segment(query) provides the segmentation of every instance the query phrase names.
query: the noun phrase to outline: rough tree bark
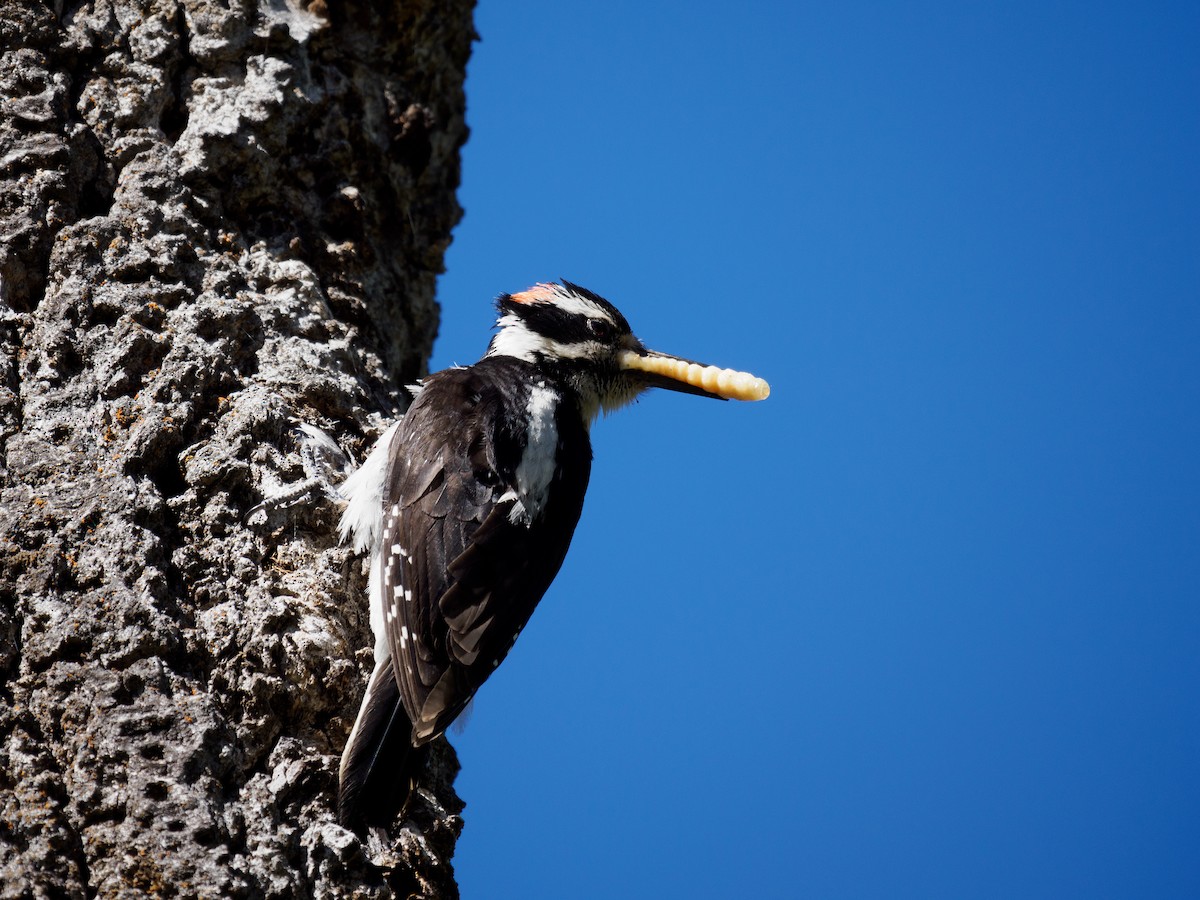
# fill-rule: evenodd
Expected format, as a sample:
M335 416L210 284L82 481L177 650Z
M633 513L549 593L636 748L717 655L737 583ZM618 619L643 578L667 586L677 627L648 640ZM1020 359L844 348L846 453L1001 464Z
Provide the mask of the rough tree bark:
M303 477L293 437L295 419L325 427L357 454L400 405L400 386L420 373L436 330L435 279L460 210L454 196L465 135L463 77L472 37L471 0L95 0L89 3L0 0L0 622L0 897L371 897L456 895L450 859L460 825L453 752L444 744L427 772L429 790L408 824L367 847L335 824L336 764L371 666L362 565L335 542L336 508L325 502L276 512L260 525L246 515L264 494Z

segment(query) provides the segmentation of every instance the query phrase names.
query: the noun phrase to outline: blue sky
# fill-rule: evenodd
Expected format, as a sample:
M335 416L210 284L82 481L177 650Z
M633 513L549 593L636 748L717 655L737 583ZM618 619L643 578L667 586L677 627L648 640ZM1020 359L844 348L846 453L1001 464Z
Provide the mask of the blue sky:
M768 402L736 405L659 392L595 426L592 488L567 564L505 664L480 693L458 747L466 824L455 863L465 898L735 897L1200 897L1200 25L1200 5L1178 3L565 3L480 1L470 74L461 221L439 287L444 317L432 367L475 361L488 343L494 295L563 276L608 296L651 347L763 375L774 387Z

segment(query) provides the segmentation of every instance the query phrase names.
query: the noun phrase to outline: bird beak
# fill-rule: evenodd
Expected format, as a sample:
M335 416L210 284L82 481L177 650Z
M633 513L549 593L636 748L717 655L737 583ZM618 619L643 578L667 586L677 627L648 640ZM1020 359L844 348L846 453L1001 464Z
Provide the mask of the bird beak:
M701 364L692 361L647 350L625 350L619 352L617 362L621 370L633 373L648 387L657 387L719 399L754 401L765 399L771 391L767 382L748 373Z

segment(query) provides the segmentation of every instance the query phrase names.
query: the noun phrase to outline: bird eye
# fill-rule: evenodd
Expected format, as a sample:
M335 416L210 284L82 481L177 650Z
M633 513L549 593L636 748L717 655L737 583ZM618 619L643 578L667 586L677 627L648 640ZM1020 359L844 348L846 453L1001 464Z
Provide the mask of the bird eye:
M614 330L613 326L608 322L602 319L592 318L588 318L588 327L591 333L595 338L603 340L609 339L613 336Z

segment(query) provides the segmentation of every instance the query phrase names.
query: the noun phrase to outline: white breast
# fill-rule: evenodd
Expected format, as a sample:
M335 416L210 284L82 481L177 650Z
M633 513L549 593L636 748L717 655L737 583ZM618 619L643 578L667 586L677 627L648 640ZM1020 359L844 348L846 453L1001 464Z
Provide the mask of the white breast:
M342 540L352 539L355 551L369 550L371 554L369 568L369 607L371 628L376 640L375 657L377 663L387 659L390 653L384 622L385 602L379 560L380 543L384 529L383 491L388 467L390 443L402 420L398 420L379 439L362 465L340 486L339 492L348 501L339 525ZM400 511L395 508L388 512L395 517Z
M361 467L348 477L339 488L340 495L348 502L341 518L339 528L342 540L353 539L355 552L370 550L375 553L382 530L383 504L382 499L389 458L389 448L394 435L403 420L397 420L378 440Z

